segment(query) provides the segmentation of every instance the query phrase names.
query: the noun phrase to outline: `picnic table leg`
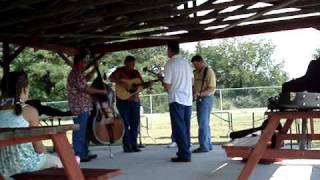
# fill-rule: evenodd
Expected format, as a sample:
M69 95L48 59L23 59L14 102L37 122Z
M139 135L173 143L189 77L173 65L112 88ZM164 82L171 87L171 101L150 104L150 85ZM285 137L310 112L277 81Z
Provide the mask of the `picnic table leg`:
M270 141L273 134L277 127L280 122L280 117L273 117L275 116L271 117L270 118L267 125L257 143L253 151L250 155L249 158L241 172L238 178L238 180L247 180L251 174L253 170L261 158L263 154L267 147L269 141Z
M308 141L306 135L307 137L307 127L308 129L307 124L307 119L303 118L302 121L302 129L301 127L302 131L301 130L302 134L301 140L299 144L299 149L301 150L305 150L307 141Z
M68 178L68 180L84 180L84 177L82 172L77 162L71 146L70 143L69 143L65 133L57 133L59 134L52 135L52 139L57 152L61 160L64 167L65 172Z
M288 131L292 125L292 124L294 121L294 119L287 119L285 122L285 123L280 133L281 134L287 134L288 132ZM276 142L275 149L279 149L280 148L283 141L283 139L279 139L277 138Z

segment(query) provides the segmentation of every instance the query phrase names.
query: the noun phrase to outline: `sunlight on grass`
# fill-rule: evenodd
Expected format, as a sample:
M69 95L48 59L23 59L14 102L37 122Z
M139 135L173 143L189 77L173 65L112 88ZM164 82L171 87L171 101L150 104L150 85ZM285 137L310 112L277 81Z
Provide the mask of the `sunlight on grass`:
M253 128L253 123L255 127L260 126L265 118L264 113L265 109L244 109L229 111L225 111L222 113L216 112L214 116L211 115L211 125L212 139L213 143L223 143L229 141L229 134L230 132L249 128ZM141 126L142 144L167 144L171 142L171 127L169 113L160 113L158 114L145 114L141 116ZM192 143L198 143L198 126L195 112L192 113L191 128L191 139ZM228 122L224 121L228 119L228 112L231 119L232 117L232 127L229 127ZM300 123L295 123L292 129L295 133L298 129ZM320 122L315 121L315 130L319 129ZM72 119L67 121L63 121L62 124L71 124L73 123ZM45 146L52 146L51 141L45 141ZM71 140L72 134L71 130L67 133L69 140Z

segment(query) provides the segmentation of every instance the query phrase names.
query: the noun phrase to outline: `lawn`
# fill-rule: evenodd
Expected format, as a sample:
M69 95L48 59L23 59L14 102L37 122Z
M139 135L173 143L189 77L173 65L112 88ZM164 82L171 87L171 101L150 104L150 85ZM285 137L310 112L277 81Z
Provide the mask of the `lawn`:
M241 109L229 111L214 111L211 117L211 122L212 142L218 144L230 141L229 140L229 132L250 128L254 125L255 127L260 126L265 118L264 113L267 110L263 108L253 108L251 109ZM167 144L171 142L171 129L170 122L169 113L161 113L157 114L143 114L141 118L141 137L142 144ZM198 126L195 112L192 113L191 128L191 139L192 143L197 143ZM296 132L301 126L300 122L294 124L291 131ZM315 121L315 129L316 133L320 126L320 122ZM68 124L72 123L72 120L62 121L62 124ZM52 146L52 143L49 141L45 141L45 146ZM228 122L228 114L230 119L232 119L232 127ZM68 132L68 137L71 141L72 132Z
M260 125L264 117L264 113L265 109L243 109L239 110L218 112L214 111L211 117L212 142L217 143L225 142L229 141L228 134L233 130L239 130L252 127L253 123L253 115L254 113L255 125L256 126ZM143 114L141 118L141 140L143 144L166 144L171 142L171 127L170 122L169 113L163 113L159 114ZM197 135L198 128L196 116L195 112L192 113L191 128L191 140L194 144L198 142ZM232 117L233 128L229 128L228 117L228 113L230 120ZM63 124L69 124L73 123L72 120L66 120L61 122ZM52 146L52 143L49 141L45 141L45 146ZM68 132L68 137L71 141L72 132Z

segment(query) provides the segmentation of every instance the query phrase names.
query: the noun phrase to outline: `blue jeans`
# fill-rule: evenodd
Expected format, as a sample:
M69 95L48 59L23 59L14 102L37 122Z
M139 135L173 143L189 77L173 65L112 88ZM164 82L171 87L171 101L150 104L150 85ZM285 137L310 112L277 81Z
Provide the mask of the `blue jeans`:
M198 133L198 138L200 146L200 149L204 151L208 151L212 150L211 138L210 121L210 114L213 106L213 102L214 100L213 95L209 96L205 96L201 97L201 100L198 100L196 104L197 115L198 125L199 126Z
M177 152L178 157L182 158L183 159L189 159L191 158L190 145L190 120L191 118L192 106L186 106L175 102L169 104L170 115L173 127L173 130L176 141L178 148L178 154Z
M78 124L80 125L80 129L77 131L73 131L72 138L73 148L75 152L75 155L79 156L81 156L79 157L88 155L89 152L88 147L87 128L88 121L89 117L89 112L84 112L80 114L77 117L73 118L74 124Z
M124 123L125 129L125 131L123 139L123 145L126 145L137 146L137 139L140 122L140 102L123 100L117 100L116 106Z
M171 128L172 132L171 137L171 142L176 142L175 131L174 133L173 125L174 127L173 122L172 120L171 121ZM170 119L172 119L174 118L172 117L171 116L171 112L170 115Z

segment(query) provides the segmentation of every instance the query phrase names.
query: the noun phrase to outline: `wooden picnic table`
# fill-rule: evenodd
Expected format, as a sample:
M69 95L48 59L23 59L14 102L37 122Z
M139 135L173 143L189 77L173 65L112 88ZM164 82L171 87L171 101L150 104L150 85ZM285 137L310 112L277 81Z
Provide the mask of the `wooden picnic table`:
M261 158L267 158L272 159L276 158L299 159L320 159L320 150L306 150L305 148L295 149L281 149L281 145L284 140L299 140L301 143L307 139L314 140L320 140L320 134L315 134L313 127L313 121L320 118L320 111L290 111L286 112L267 112L265 113L268 117L269 120L266 127L262 133L255 147L246 148L242 147L230 152L236 156L241 154L242 157L249 158L242 170L237 180L247 180L250 176L257 164ZM288 134L288 130L289 130L292 124L295 119L301 119L306 126L306 121L310 121L311 129L309 134L305 131L299 134ZM269 148L268 144L276 131L276 129L282 118L285 122L283 128L276 136L277 140L276 147L274 148Z
M70 130L74 130L79 129L79 125L63 125L61 126L34 127L20 128L0 128L0 147L12 145L22 143L39 141L40 140L51 139L53 142L60 159L61 159L66 174L69 180L84 180L83 174L76 160L71 146L67 139L66 132Z

